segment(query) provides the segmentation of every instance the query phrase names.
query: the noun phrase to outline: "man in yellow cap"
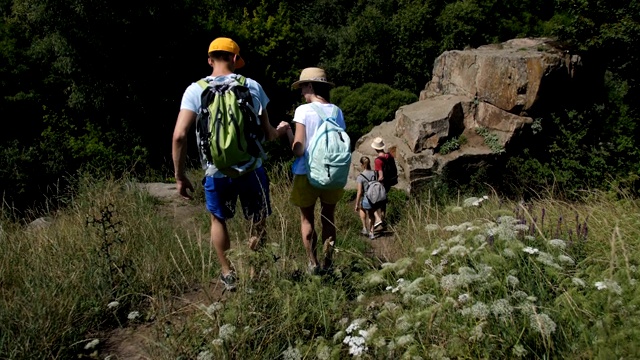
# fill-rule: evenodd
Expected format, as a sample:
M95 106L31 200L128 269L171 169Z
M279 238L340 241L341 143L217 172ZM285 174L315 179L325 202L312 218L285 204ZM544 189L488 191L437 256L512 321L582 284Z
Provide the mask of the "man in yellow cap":
M253 250L265 237L265 219L271 212L269 196L269 182L261 161L255 169L235 178L231 178L222 174L206 157L201 150L201 160L206 173L203 182L207 209L211 215L211 242L216 251L221 268L221 279L226 289L232 291L236 286L236 276L225 253L231 247L225 220L234 217L236 203L239 196L245 218L252 220L252 234L249 245ZM186 175L187 133L194 123L201 106L201 95L205 89L195 81L184 92L173 135L172 152L177 190L182 197L192 199L188 191L194 192L192 184ZM239 77L234 71L246 65L240 54L240 49L237 43L230 38L220 37L210 43L208 54L208 63L213 69L212 73L203 79L208 83L225 83ZM254 109L259 117L266 140L272 140L286 135L289 125L285 122L281 122L277 129L271 126L266 108L269 99L259 83L247 77L244 84L250 91Z

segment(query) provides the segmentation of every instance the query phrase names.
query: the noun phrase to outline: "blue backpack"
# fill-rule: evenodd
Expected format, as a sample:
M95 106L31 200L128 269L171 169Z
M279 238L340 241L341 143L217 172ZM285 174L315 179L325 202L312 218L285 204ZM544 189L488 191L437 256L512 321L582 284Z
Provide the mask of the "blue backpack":
M309 141L308 151L306 152L307 176L311 185L320 189L342 189L346 185L351 164L351 158L350 139L346 132L337 124L336 120L339 108L335 107L330 117L327 117L324 110L311 102L311 106L321 119L322 123Z

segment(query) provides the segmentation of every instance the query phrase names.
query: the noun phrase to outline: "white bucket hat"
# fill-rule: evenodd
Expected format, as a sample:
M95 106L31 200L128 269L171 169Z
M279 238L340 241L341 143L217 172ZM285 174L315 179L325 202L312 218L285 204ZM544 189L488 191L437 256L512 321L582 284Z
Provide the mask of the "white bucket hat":
M383 138L379 137L376 137L371 144L371 146L373 149L380 150L384 150L385 148L385 144Z

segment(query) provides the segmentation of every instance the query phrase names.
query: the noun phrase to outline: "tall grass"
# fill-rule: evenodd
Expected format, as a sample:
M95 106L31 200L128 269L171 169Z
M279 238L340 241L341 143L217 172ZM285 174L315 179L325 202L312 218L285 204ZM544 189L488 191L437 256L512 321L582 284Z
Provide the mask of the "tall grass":
M487 198L460 199L443 207L427 195L416 200L396 195L391 206L393 232L386 259L371 252L371 241L357 236L361 225L347 194L337 210L338 239L333 272L320 277L308 275L299 230L299 211L288 203L290 184L285 167L270 171L273 214L268 220L268 242L259 252L250 252L245 244L250 230L240 215L228 222L233 249L228 253L241 278L238 292L221 294L216 281L220 271L208 240L208 219L203 210L195 222L173 222L157 212L158 202L127 181L86 181L69 208L58 214L48 228L28 229L3 217L0 235L0 357L9 359L108 356L108 350L100 348L106 330L143 323L152 330L143 355L156 359L338 359L354 357L363 359L530 358L634 358L640 345L637 273L640 249L640 211L636 199L594 192L585 195L583 202L568 203L547 197L525 203L504 201L493 195ZM169 299L195 287L210 291L203 304L195 304L177 320ZM101 341L95 348L84 350L95 337ZM249 279L249 267L259 269L257 277Z

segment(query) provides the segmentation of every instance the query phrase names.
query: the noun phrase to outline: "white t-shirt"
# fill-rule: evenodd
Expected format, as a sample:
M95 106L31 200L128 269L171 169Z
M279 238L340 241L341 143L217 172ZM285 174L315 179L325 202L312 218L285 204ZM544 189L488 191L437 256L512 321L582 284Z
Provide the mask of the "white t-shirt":
M296 108L293 120L293 122L301 124L305 126L306 139L305 140L305 156L296 158L292 166L292 172L296 175L302 175L307 173L307 169L305 161L309 146L310 140L322 123L322 120L310 104L304 104ZM322 108L327 116L331 116L334 110L337 106L333 104L323 104L319 102L314 102L314 104ZM347 130L342 111L338 108L336 120L337 124L344 130Z
M199 112L201 105L201 96L204 89L199 84L194 82L186 89L183 95L180 108L181 109L191 110L197 114ZM258 115L261 115L269 102L269 99L259 83L249 78L246 78L245 86L249 88L252 98L254 107ZM225 176L219 172L215 166L207 161L204 154L200 153L202 164L207 176L221 177ZM237 77L240 75L234 74L213 77L208 75L204 80L209 81L224 82L228 80L232 77ZM262 160L258 159L259 162L258 166L261 166Z

